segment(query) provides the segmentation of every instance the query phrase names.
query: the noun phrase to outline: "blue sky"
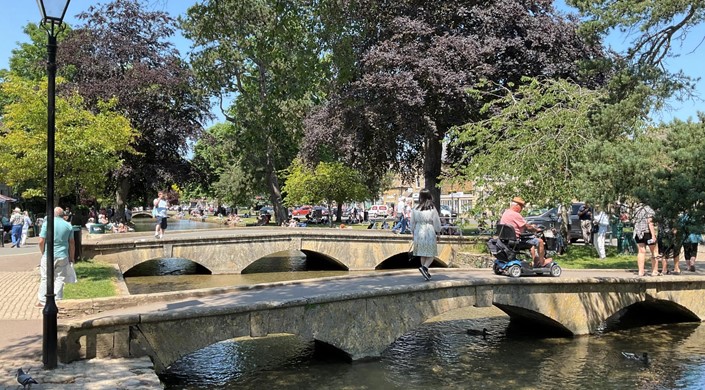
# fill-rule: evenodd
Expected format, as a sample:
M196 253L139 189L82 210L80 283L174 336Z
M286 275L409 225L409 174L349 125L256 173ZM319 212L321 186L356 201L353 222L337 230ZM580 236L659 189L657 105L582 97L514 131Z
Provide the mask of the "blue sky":
M23 27L30 22L37 22L39 18L39 12L35 0L4 0L0 14L0 68L7 68L12 49L17 48L17 42L24 42L28 39L23 32ZM693 77L705 77L705 68L701 60L705 47L698 47L705 34L705 25L701 25L689 33L687 40L674 42L674 49L681 56L667 60L668 69L675 71L681 69L687 74ZM704 111L702 101L691 101L679 102L674 100L670 102L672 111L654 115L654 119L666 121L675 118L685 120L690 117L694 118L698 110ZM189 7L198 2L195 0L145 0L151 10L160 10L168 12L174 17L184 14ZM98 1L92 0L71 0L67 14L66 21L70 24L76 24L75 15L86 10ZM626 46L630 41L629 37L616 33L608 37L606 43L617 50ZM172 41L185 58L190 47L189 42L180 36L176 36ZM705 80L700 80L697 85L697 93L701 99L705 99ZM558 0L555 6L564 11L568 9L562 0ZM223 116L218 112L214 112L221 120Z

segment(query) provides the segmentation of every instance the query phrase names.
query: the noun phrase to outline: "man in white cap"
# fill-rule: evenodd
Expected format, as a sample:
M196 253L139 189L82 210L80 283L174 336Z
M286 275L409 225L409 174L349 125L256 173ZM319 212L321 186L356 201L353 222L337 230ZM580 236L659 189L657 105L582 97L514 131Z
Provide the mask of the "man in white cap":
M22 229L24 223L24 219L20 208L16 207L13 212L10 218L10 224L12 225L11 229L11 233L12 247L18 247L19 249L21 243Z
M404 215L406 203L405 201L405 197L401 196L398 200L395 211L396 211L396 215L397 219L395 224L392 230L395 233L403 233L402 226L403 228Z

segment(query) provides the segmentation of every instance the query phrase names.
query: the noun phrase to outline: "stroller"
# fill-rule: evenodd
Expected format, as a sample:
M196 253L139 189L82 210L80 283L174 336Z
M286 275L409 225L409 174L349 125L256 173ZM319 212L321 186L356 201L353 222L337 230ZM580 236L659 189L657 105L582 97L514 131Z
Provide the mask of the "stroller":
M514 229L510 225L496 224L498 238L492 238L487 241L487 245L490 252L495 258L493 265L493 270L495 274L500 275L504 274L513 277L519 277L523 275L540 275L549 274L552 276L557 277L561 275L562 269L557 263L553 262L542 267L533 267L533 261L530 254L525 251L530 249L531 245L521 240L516 238Z

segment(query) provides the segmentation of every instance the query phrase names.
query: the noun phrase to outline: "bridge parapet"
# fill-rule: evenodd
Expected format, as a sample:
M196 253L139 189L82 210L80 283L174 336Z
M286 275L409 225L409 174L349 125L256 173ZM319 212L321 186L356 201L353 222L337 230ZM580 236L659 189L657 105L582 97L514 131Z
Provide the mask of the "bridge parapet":
M85 240L82 245L82 253L86 257L117 264L123 273L142 262L164 257L177 257L191 260L207 268L214 274L240 273L248 266L265 256L283 251L294 250L317 253L339 264L341 269L358 271L365 270L373 270L390 257L408 252L412 236L404 235L396 235L388 232L333 229L284 229L276 228L245 232L241 230L194 231L187 234L170 234L161 239L150 237L101 237L97 239ZM451 263L460 248L473 242L471 239L459 237L444 237L439 242L439 255L437 259L441 265L446 266Z

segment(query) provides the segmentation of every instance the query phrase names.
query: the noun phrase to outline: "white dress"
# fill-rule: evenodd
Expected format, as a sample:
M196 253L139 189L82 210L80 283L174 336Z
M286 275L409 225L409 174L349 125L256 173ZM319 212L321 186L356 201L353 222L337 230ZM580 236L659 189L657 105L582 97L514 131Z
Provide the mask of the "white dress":
M429 210L423 210L413 209L411 215L411 229L413 233L414 246L413 253L415 256L428 257L434 257L438 255L436 235L442 229L438 211L434 208Z

